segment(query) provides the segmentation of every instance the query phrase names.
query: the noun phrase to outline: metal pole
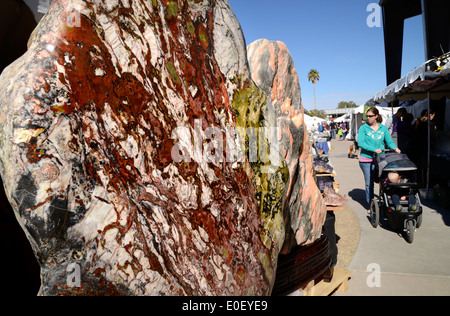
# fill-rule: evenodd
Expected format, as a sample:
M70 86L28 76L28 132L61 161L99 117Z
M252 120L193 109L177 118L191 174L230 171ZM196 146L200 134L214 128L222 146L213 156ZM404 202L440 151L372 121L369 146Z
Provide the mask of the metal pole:
M424 44L425 58L426 60L430 60L432 56L429 56L429 48L428 44L429 42L428 31L428 27L429 17L427 7L427 0L421 0L422 17L423 31Z
M431 101L430 97L430 93L428 90L427 94L428 102L428 138L427 145L428 143L427 154L427 165L426 184L426 199L428 200L429 189L430 173L430 165L431 153L430 155L431 149L431 128L430 111L431 113L430 105Z

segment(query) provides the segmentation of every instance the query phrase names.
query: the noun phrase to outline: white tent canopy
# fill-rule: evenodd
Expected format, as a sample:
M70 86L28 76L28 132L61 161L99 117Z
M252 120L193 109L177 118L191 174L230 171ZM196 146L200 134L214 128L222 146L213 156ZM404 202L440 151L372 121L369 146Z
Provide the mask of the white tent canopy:
M371 99L366 102L370 106L385 102L390 103L394 101L407 101L411 99L419 101L429 98L433 99L450 98L450 84L447 77L450 72L450 51L440 57L429 60L412 71L403 77L397 80L379 92Z
M312 117L306 114L304 114L304 121L306 125L308 130L313 130L317 128L318 124L326 120L323 119L318 117Z
M347 122L345 121L350 121L351 119L351 114L352 116L351 112L349 113L347 113L335 119L334 122L338 123Z

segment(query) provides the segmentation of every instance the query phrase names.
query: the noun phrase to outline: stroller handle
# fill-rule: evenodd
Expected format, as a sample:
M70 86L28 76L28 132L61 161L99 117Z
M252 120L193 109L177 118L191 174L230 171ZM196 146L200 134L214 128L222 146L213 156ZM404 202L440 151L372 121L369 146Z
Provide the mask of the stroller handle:
M395 153L397 152L393 149L385 149L383 150L382 148L382 153L378 154L375 152L374 152L372 157L373 157L374 160L377 156L378 155L383 155L391 153Z

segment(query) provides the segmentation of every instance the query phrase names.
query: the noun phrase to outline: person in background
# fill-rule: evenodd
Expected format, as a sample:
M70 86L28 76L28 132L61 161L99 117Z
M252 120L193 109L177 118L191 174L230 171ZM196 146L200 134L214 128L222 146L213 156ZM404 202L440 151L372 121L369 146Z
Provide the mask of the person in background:
M399 149L404 153L408 155L411 159L411 146L413 134L414 129L413 128L412 121L413 123L414 118L413 114L409 113L407 113L403 118L403 120L398 122L397 126L397 130L398 142L397 144Z
M370 203L374 196L374 160L375 154L381 154L385 149L385 142L389 148L394 150L398 153L402 153L393 140L388 129L385 125L382 124L382 118L377 108L370 108L367 112L366 116L367 118L366 123L359 128L358 135L358 145L361 149L359 164L364 176L365 184L365 195L368 206L370 206Z
M397 110L396 114L388 118L385 125L388 129L393 140L395 144L399 144L398 143L397 124L400 122L407 113L407 112L406 108L402 107Z
M338 126L338 130L337 135L339 136L339 140L342 140L343 134L343 132L341 126Z
M317 129L319 133L322 133L324 130L323 126L321 125L323 124L318 123L318 128Z
M336 138L336 129L337 125L333 120L330 124L330 128L331 138L334 139Z
M433 151L436 149L436 145L439 135L436 125L434 121L435 116L435 112L431 110L429 116L428 114L428 110L423 110L420 118L418 118L415 124L413 134L414 146L412 146L412 153L413 159L420 171L419 173L420 181L425 184L425 174L427 166L428 140L428 116L430 120L430 150Z
M345 140L348 133L348 125L346 121L345 123L344 121L342 130L343 132L343 140Z

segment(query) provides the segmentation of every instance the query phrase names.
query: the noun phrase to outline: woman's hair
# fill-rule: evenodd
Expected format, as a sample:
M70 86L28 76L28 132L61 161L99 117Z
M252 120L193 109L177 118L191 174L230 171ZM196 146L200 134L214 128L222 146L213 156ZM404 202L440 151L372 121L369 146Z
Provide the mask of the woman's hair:
M414 115L412 113L408 113L404 116L404 120L409 123L411 124L414 120Z
M423 111L422 109L421 115L418 119L417 122L423 122L428 121L428 109L424 109ZM435 115L435 111L434 110L430 110L430 116L433 115Z
M379 110L375 107L371 107L373 108L368 108L370 109L366 112L369 113L367 112L372 112L373 115L378 115L377 120L378 123L382 123L383 122L383 118L382 117L379 113Z

